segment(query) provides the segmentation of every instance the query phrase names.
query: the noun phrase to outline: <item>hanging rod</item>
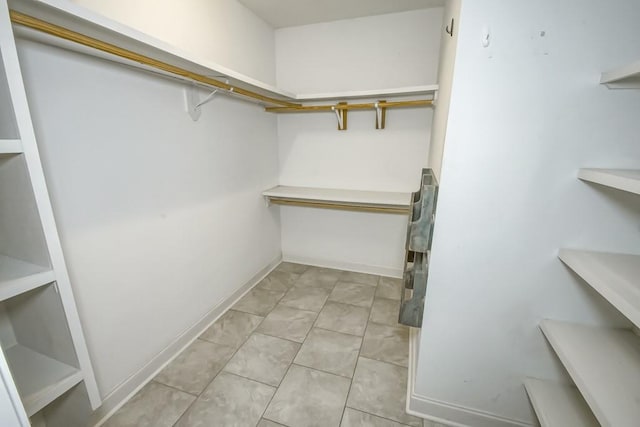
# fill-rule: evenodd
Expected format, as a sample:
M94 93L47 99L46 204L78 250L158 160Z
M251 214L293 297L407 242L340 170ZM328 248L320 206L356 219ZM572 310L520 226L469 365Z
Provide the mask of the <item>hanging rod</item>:
M384 101L368 103L351 104L343 103L327 105L302 105L290 107L265 107L266 112L283 113L313 112L318 111L351 110L375 109L380 108L418 107L428 106L433 105L433 100L409 100L407 101Z
M11 22L63 39L132 61L166 72L173 74L210 86L228 91L265 103L290 108L300 107L302 105L266 96L249 90L236 87L207 76L192 72L187 70L134 52L100 40L78 33L68 29L21 13L14 10L10 10Z

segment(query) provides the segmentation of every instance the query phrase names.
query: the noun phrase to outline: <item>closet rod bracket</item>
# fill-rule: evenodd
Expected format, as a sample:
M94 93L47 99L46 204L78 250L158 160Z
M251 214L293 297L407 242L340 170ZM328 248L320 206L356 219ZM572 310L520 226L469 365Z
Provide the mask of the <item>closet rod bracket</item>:
M376 121L375 128L378 129L385 129L386 115L386 107L381 107L380 104L386 102L384 99L380 101L374 103L374 107L376 111Z
M214 100L216 96L222 89L218 88L214 90L201 101L199 98L198 88L196 84L190 84L185 90L185 103L186 109L193 121L196 121L200 118L202 110L202 106ZM233 93L235 88L232 87L226 92ZM228 80L226 80L226 84L228 84Z
M341 106L345 106L348 104L345 102L339 102L336 106L332 106L331 109L335 114L337 119L338 125L338 130L347 130L347 114L348 110L345 108L340 108Z

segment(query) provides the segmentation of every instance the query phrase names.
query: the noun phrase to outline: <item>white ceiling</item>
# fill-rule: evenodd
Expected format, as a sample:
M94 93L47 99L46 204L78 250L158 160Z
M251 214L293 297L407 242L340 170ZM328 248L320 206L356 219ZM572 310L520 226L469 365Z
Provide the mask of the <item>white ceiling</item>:
M440 7L444 5L445 0L238 0L261 18L275 28L304 25L308 24L375 15L436 7Z

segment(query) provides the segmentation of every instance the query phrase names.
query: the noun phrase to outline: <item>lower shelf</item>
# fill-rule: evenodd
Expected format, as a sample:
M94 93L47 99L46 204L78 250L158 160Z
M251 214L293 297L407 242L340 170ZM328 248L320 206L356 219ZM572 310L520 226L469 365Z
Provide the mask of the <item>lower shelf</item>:
M83 380L81 371L73 367L46 356L21 345L17 344L5 350L6 358L26 411L29 417L33 415L77 384Z
M600 425L591 412L588 406L576 388L572 386L563 385L528 377L525 381L525 388L540 423L541 427L563 427L570 426L597 427Z

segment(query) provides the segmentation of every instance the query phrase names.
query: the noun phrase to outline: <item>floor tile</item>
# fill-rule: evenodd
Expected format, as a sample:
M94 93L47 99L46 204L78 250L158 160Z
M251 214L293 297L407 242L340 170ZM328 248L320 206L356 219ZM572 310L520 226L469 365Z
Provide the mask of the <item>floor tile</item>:
M291 288L296 281L300 276L299 274L286 272L282 271L273 271L262 280L262 281L258 283L257 288L269 290L274 291L286 292L290 288Z
M236 350L234 347L218 344L197 339L189 346L158 374L154 380L192 394L200 394L215 376L224 366Z
M376 297L374 300L369 319L370 321L391 326L398 326L398 322L400 302L401 301Z
M223 370L229 372L270 385L277 386L281 381L299 349L300 345L291 341L256 333L249 337L249 338L232 358Z
M317 287L332 290L335 285L338 281L339 277L342 272L338 270L327 269L318 267L310 267L307 271L300 276L296 283L297 287Z
M285 293L284 291L272 291L258 288L254 288L239 300L232 308L235 310L241 311L262 316L264 316L270 312L275 306Z
M302 427L335 427L339 426L350 383L349 379L292 364L290 369L265 412L264 418L289 426Z
M282 271L291 273L300 274L304 273L309 267L309 266L301 264L294 263L288 262L282 262L282 263L278 265L274 271Z
M329 301L331 301L348 304L365 307L370 307L372 304L375 291L375 288L371 286L356 283L346 282L338 282L329 297Z
M297 364L350 378L352 378L362 341L361 337L359 337L316 328L312 329L293 362Z
M364 284L372 286L377 286L379 280L379 276L363 273L354 272L346 271L341 271L339 279L340 281L356 283Z
M264 419L261 419L257 426L258 427L287 427L280 424L279 424L269 420L262 418Z
M341 427L404 427L405 425L366 413L349 408L346 408L342 420Z
M408 366L409 338L409 328L404 326L393 326L385 325L369 322L365 334L361 352L361 356L382 361L391 363L405 367Z
M264 318L260 316L233 310L229 310L222 316L198 338L208 341L231 346L237 348L241 345L256 328Z
M243 427L256 425L274 393L276 388L224 372L217 376L180 420L177 426L182 427L209 427L213 425L223 427Z
M385 277L380 277L376 292L376 297L392 299L397 300L401 300L401 295L403 283L402 279Z
M314 326L325 329L354 335L363 336L365 331L369 314L368 308L360 307L328 301L322 309Z
M279 304L267 316L260 326L256 331L264 334L287 339L298 342L304 341L317 316L316 312L295 309L281 304Z
M152 381L146 385L128 402L112 416L103 426L106 427L171 427L187 409L196 398L191 395Z
M322 308L328 297L331 291L327 289L322 288L304 287L300 287L296 284L290 289L280 302L283 305L298 309L319 312Z
M346 406L412 426L422 427L422 419L409 415L405 411L407 383L407 368L391 364L360 357L358 361L352 385Z

